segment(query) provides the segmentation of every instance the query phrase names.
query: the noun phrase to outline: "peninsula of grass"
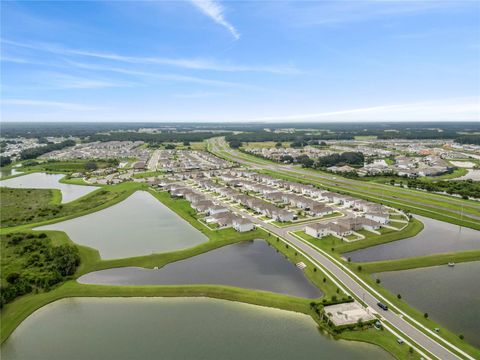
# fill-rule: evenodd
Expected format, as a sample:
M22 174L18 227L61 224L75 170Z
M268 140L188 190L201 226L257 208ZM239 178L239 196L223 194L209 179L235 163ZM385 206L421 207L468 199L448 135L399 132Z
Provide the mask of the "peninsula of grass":
M60 190L22 189L0 188L2 199L1 223L2 227L2 233L6 231L16 231L65 220L83 215L103 209L115 204L125 199L135 191L148 188L146 184L129 182L116 185L110 185L104 186L74 201L65 204L61 204Z
M426 267L445 265L452 263L458 263L476 261L480 261L480 250L468 250L468 251L444 253L430 255L410 258L406 258L393 260L389 260L370 262L361 263L362 271L369 273L374 273L403 270Z

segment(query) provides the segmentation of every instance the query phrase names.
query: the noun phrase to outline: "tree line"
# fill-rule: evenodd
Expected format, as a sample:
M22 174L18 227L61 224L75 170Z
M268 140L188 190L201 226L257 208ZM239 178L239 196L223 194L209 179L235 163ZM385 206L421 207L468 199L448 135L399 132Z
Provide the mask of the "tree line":
M60 150L67 147L75 146L75 141L71 140L66 140L59 143L54 143L43 146L32 148L26 149L20 152L20 159L23 160L34 159L46 153L56 150Z

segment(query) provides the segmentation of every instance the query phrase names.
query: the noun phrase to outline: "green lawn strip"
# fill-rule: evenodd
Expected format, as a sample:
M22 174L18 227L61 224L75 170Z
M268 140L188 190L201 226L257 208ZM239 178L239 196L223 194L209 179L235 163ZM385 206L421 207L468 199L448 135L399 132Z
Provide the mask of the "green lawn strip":
M388 352L397 359L421 359L420 355L416 353L410 353L408 344L399 344L395 335L386 330L376 330L375 327L361 331L350 331L348 330L341 333L339 337L340 339L357 341L378 345Z
M361 263L364 272L375 273L382 272L403 270L417 268L444 265L452 262L456 263L476 261L480 261L480 250L471 250L467 251L436 254L418 257L390 260Z
M478 230L480 230L480 222L474 219L471 219L466 216L461 219L459 214L454 213L444 210L434 209L436 210L431 210L424 207L414 206L407 205L403 203L395 201L391 201L386 199L369 196L344 189L325 186L318 181L299 181L299 179L295 177L268 170L261 170L260 172L287 180L319 185L323 188L341 193L348 193L353 196L367 200L381 203L395 208L399 208L419 215L467 227Z
M19 231L39 226L62 221L101 210L113 205L125 199L138 190L146 190L148 185L139 183L129 182L116 185L110 185L104 186L74 201L64 204L54 204L52 203L48 206L44 206L40 214L33 219L17 224L13 221L7 221L12 214L10 208L4 205L4 199L2 196L2 225L7 227L0 228L0 233ZM22 200L27 203L32 202L35 197L27 196ZM40 189L32 189L33 194L37 193ZM24 189L12 189L15 191ZM4 190L0 188L0 191Z
M349 243L343 241L331 235L320 239L315 238L306 234L302 231L295 232L295 234L317 246L324 250L331 252L332 246L335 250L335 253L343 253L390 242L407 238L414 236L423 230L423 223L416 219L412 219L406 228L400 231L397 231L389 229L384 229L385 234L379 235L368 232L370 234L364 239ZM358 232L365 235L363 229Z
M433 331L436 328L440 328L439 335L452 344L466 352L475 358L480 358L480 350L471 345L464 340L460 339L458 334L453 333L433 320L424 318L424 313L410 306L405 300L397 298L396 294L394 295L377 283L370 273L363 272L363 264L362 267L362 271L358 271L357 264L348 264L352 270L372 287L380 293L392 303L421 324ZM404 317L405 320L411 322L408 318ZM428 308L423 310L428 312ZM379 277L381 280L381 275ZM412 325L416 325L412 323Z
M89 184L82 178L70 178L68 175L59 180L60 183L75 185L88 186L94 186L98 187L105 186L101 184L97 184L93 185Z
M116 286L88 285L80 284L73 280L71 280L49 292L26 295L7 305L1 310L1 342L3 343L18 325L33 312L41 307L59 299L71 297L207 297L230 300L271 307L309 314L309 299L298 298L264 291L259 291L226 286L204 285L154 286Z

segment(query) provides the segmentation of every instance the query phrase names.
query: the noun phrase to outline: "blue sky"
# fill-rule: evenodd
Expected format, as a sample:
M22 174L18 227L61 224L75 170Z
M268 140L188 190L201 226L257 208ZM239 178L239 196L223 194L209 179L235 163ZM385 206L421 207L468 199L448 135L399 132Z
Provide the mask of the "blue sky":
M291 1L194 1L177 2L129 1L2 1L1 24L2 121L319 121L480 120L480 6L478 1L311 1L307 2Z

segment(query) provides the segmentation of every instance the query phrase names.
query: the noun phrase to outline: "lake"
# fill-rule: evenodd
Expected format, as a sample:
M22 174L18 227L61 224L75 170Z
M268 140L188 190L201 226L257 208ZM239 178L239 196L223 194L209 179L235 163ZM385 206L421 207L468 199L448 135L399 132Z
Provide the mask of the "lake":
M344 257L351 257L352 261L359 262L387 260L427 255L436 253L440 253L460 251L476 249L480 249L480 231L468 228L460 228L456 225L416 215L415 217L424 223L424 228L420 233L413 237L346 253L343 254Z
M270 360L295 359L325 359L350 360L391 359L390 355L381 349L368 344L333 340L319 333L315 322L308 316L292 312L221 300L198 298L194 299L180 298L74 298L57 301L35 312L20 325L2 347L2 360L77 360L113 359L117 360L146 359L229 359L233 360L256 359Z
M64 231L76 243L98 249L102 258L106 259L130 257L178 250L196 245L208 241L207 237L188 223L146 191L137 191L125 200L108 208L83 216L69 220L36 228L38 230L55 230Z
M323 293L307 279L302 271L262 240L254 240L226 246L183 260L169 264L157 270L133 267L115 268L93 272L82 276L77 281L81 283L111 285L163 285L186 284L217 284L269 291L301 297L318 298Z
M464 334L465 340L480 348L480 262L457 263L453 268L446 265L441 266L381 273L375 275L380 279L383 286L394 294L401 294L405 301L422 312L427 312L430 318L443 325L456 334Z
M62 196L62 203L66 203L72 201L98 189L98 187L67 184L65 184L58 182L66 175L57 174L35 173L31 173L25 175L0 181L0 186L4 186L12 188L48 189L60 189Z

